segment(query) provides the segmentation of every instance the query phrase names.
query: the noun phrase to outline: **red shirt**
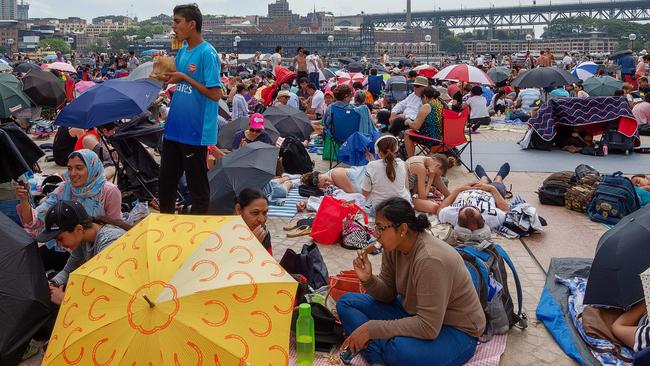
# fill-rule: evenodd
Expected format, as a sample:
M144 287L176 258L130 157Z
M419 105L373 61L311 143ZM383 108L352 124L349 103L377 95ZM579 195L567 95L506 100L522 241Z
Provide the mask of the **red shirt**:
M95 136L97 139L97 141L100 141L100 138L96 130L94 128L89 130L80 137L78 138L74 148L74 152L79 150L84 149L83 143L83 139L87 136L92 135L90 136Z

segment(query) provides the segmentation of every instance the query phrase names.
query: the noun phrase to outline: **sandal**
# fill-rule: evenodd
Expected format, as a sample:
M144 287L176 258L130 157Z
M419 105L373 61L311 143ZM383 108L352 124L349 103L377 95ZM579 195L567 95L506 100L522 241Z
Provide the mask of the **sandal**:
M287 232L286 236L289 238L297 237L310 234L312 229L311 226L306 225L302 225L288 232Z
M314 219L314 217L309 217L305 218L299 219L298 220L294 222L289 222L285 227L284 225L283 230L287 231L292 230L298 227L306 225L311 227L313 223Z

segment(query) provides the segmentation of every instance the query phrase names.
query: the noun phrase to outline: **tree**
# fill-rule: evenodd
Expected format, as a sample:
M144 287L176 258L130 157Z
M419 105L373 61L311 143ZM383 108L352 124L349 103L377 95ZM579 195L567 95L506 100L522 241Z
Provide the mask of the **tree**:
M70 45L60 38L46 38L39 41L38 47L44 50L58 51L64 54L69 53L71 50Z
M127 40L128 31L120 30L121 31L116 31L108 33L108 41L112 49L116 50L119 49L128 49L130 43L128 39Z
M461 53L465 53L465 48L462 40L459 38L452 35L448 35L440 40L440 50L445 52L454 54Z

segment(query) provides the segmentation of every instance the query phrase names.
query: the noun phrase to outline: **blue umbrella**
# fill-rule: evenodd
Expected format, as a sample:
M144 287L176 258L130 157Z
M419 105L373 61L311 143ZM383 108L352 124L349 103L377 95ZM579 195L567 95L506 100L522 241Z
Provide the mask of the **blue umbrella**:
M90 88L67 106L62 109L55 121L57 125L87 129L118 120L135 116L145 111L157 99L163 83L148 79L132 81L128 80L114 79L102 83Z
M50 54L52 55L48 55L44 57L44 60L47 61L52 61L56 59L58 57L54 54Z
M142 56L150 56L158 52L160 52L160 50L153 49L149 49L149 50L144 51L139 54Z
M571 73L575 76L584 81L594 76L598 71L599 65L593 62L583 62L578 65L572 69Z
M494 92L489 88L483 85L481 85L481 88L483 92L483 95L485 98L488 106L491 103L494 96Z
M367 149L374 154L374 143L381 133L375 132L371 134L355 132L341 145L337 156L339 161L351 166L363 166L369 163L365 157L365 150Z

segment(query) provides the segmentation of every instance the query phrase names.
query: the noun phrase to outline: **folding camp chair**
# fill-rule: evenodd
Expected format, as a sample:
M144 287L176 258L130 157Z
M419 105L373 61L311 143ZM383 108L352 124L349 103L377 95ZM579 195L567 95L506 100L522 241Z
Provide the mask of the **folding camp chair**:
M460 161L468 170L469 172L473 172L473 157L471 133L466 127L470 111L468 107L459 113L449 109L443 110L443 124L442 139L438 139L423 135L418 134L410 130L406 132L407 135L430 141L439 143L430 148L416 142L416 146L420 153L429 154L427 153L445 152L450 154ZM469 146L470 166L466 165L461 158L462 153ZM466 134L470 136L468 140Z
M408 95L408 84L405 82L394 82L390 84L390 88L386 93L388 100L391 105L399 102L405 99Z
M352 105L343 107L335 105L331 105L330 108L331 117L325 127L325 133L328 138L329 136L329 150L330 170L332 166L333 157L335 153L334 150L338 150L335 145L341 146L352 134L359 131L361 119L361 117L354 109ZM339 164L338 159L335 166Z

